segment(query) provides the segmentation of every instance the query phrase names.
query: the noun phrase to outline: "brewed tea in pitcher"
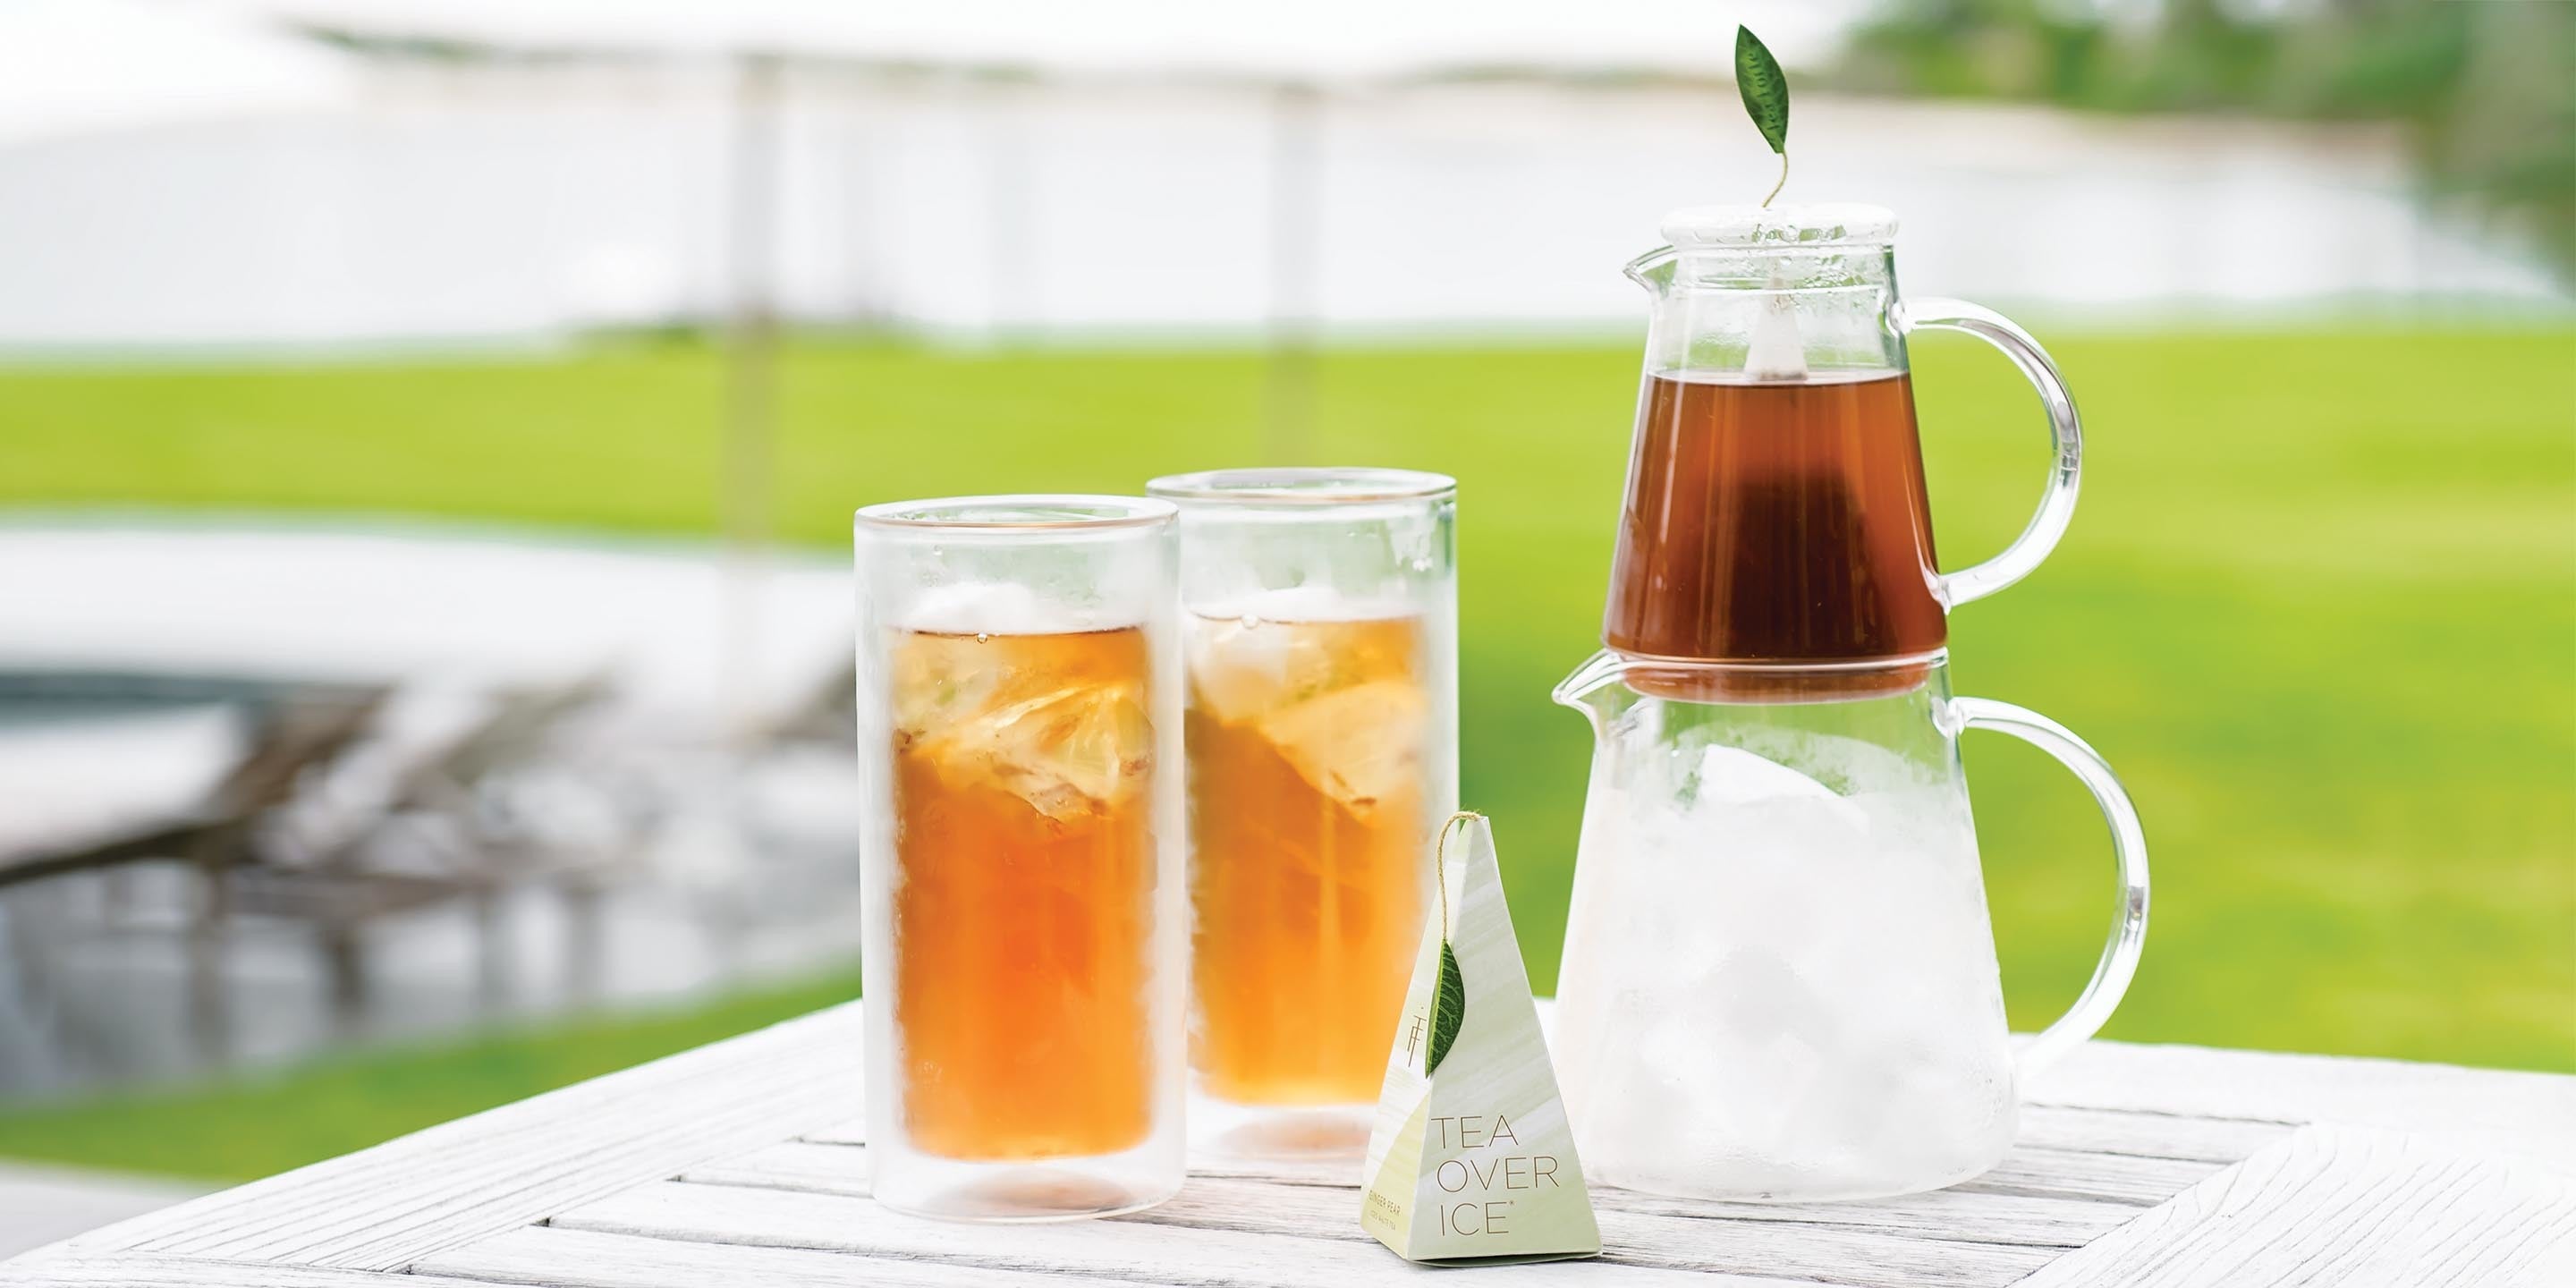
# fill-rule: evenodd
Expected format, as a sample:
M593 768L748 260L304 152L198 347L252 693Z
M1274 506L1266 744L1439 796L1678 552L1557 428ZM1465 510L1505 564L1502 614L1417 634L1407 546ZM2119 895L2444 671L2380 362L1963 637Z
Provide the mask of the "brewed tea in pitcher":
M1860 371L1771 381L1736 373L1649 372L1635 436L1629 489L1605 622L1604 642L1625 654L1667 658L1834 659L1914 655L1942 647L1946 634L1909 379L1903 372Z

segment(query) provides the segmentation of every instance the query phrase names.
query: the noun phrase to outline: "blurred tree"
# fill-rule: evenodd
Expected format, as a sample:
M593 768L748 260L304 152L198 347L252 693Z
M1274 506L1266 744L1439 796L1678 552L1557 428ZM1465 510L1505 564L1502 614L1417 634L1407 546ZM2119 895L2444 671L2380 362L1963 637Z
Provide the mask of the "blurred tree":
M2562 274L2576 281L2576 5L2538 2L2426 3L2422 0L1889 0L1856 35L1832 82L1862 92L2031 99L2105 111L2237 111L2310 118L2396 120L2408 126L2429 193L2472 199L2494 217L2520 226L2550 253Z

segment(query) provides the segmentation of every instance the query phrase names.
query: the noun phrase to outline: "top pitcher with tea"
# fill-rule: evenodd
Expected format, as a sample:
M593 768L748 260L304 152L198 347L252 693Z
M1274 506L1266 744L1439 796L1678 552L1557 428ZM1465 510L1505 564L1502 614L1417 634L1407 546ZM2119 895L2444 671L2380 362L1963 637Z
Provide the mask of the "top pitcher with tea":
M1946 612L2028 574L2064 532L2075 500L2081 442L2073 404L2045 353L2011 322L1964 302L1901 298L1894 279L1893 216L1870 206L1684 209L1663 225L1670 244L1628 268L1651 295L1651 329L1600 652L1555 691L1590 720L1597 739L1559 984L1555 1057L1569 1115L1592 1180L1631 1188L1720 1199L1813 1200L1894 1195L1953 1183L1994 1166L2012 1141L2020 1078L2099 1029L2135 970L2146 914L2146 851L2137 815L2106 762L2066 729L2015 706L1949 694ZM1993 729L2035 744L2074 771L2104 810L2120 879L2109 941L2092 982L2069 1014L2019 1053L2010 1045L1958 739L1968 729ZM1994 559L1945 575L1936 563L1905 339L1926 327L1965 330L1998 345L2039 389L2054 449L2039 508L2019 539Z
M1645 371L1605 621L1604 644L1629 658L1816 662L1924 656L1945 646L1947 610L2010 585L2035 569L2067 528L2076 499L2081 439L2072 401L2052 364L2025 332L1995 313L1957 300L1900 297L1895 286L1893 215L1875 206L1825 205L1777 209L1722 205L1675 211L1662 228L1671 245L1632 262L1626 272L1651 294ZM1907 361L1907 335L1927 328L1966 331L2001 347L2039 390L2054 437L2053 465L2038 508L2021 536L2000 555L1953 575L1938 571Z

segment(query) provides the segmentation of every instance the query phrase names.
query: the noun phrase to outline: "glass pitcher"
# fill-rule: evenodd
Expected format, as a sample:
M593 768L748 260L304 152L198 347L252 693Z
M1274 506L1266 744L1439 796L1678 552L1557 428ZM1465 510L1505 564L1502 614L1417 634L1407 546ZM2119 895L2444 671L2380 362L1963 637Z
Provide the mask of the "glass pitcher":
M1705 1198L1790 1201L1881 1197L1942 1187L1989 1170L2012 1144L2018 1081L2098 1031L2128 986L2142 945L2148 898L2146 851L2138 817L2109 766L2073 733L2011 704L1949 696L1945 657L1807 666L1640 661L1601 652L1554 693L1592 719L1596 745L1560 977L1553 1047L1566 1106L1591 1179L1632 1189ZM2057 757L2089 787L2108 820L2122 888L2109 946L2074 1008L2014 1056L2010 1043L1957 737L1968 728L2010 733ZM1761 695L1713 702L1658 696L1673 691Z
M1593 1180L1653 1192L1722 1199L1807 1200L1877 1197L1941 1187L1990 1169L2011 1145L2019 1079L2098 1031L2134 974L2147 908L2146 852L2136 813L2106 763L2063 727L2009 705L1948 694L1946 611L2025 577L2064 533L2076 497L2081 437L2071 398L2038 345L2002 317L1957 301L1900 301L1894 284L1892 215L1872 207L1722 208L1679 211L1663 227L1672 243L1628 268L1654 298L1638 422L1603 633L1606 646L1554 693L1590 718L1597 739L1561 972L1554 1048L1567 1109ZM2050 752L2087 783L2109 821L2122 890L2109 945L2079 1002L2015 1058L2009 1039L1957 739L1969 727L2010 732ZM2038 512L2005 553L1956 575L1937 571L1903 338L1924 326L1963 329L2001 346L2041 391L2055 459Z
M1898 298L1893 257L1894 216L1874 206L1829 205L1793 208L1705 207L1675 211L1662 228L1671 245L1633 261L1626 272L1652 295L1644 378L1605 620L1604 644L1631 657L1809 661L1921 656L1945 645L1947 610L2001 589L2031 573L2063 535L2076 504L2082 440L2073 402L2049 358L2027 334L1996 313L1956 300ZM1997 557L1953 575L1938 572L1907 366L1906 335L1924 329L1962 330L2000 346L2039 390L2053 436L2053 466L2039 506L2021 535Z

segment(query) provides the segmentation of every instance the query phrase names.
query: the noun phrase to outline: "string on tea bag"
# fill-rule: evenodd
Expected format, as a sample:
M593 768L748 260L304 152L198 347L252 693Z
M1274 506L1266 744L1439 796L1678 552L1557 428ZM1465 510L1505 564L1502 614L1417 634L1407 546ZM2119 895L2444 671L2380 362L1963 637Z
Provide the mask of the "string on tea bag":
M1429 1077L1444 1059L1461 1028L1466 998L1463 977L1452 942L1452 918L1447 891L1446 847L1451 834L1456 831L1460 823L1477 821L1482 816L1470 811L1458 811L1442 825L1435 849L1435 884L1440 903L1438 974L1429 1023L1430 1043L1425 1057L1424 1076Z
M1779 179L1760 204L1766 211L1784 187L1789 173L1786 141L1789 122L1789 94L1785 75L1766 45L1745 26L1738 25L1734 56L1736 79L1743 105L1767 144L1782 159ZM1809 375L1789 290L1790 283L1780 260L1773 260L1763 309L1754 324L1746 359L1746 375L1756 381L1802 381Z
M1789 281L1784 265L1776 260L1771 267L1762 310L1755 320L1745 362L1747 378L1762 381L1803 381L1809 375Z
M1483 816L1473 811L1458 811L1445 821L1437 838L1435 853L1435 886L1440 901L1441 917L1440 925L1442 938L1445 942L1454 933L1446 888L1446 849L1450 836L1463 823L1469 823Z

